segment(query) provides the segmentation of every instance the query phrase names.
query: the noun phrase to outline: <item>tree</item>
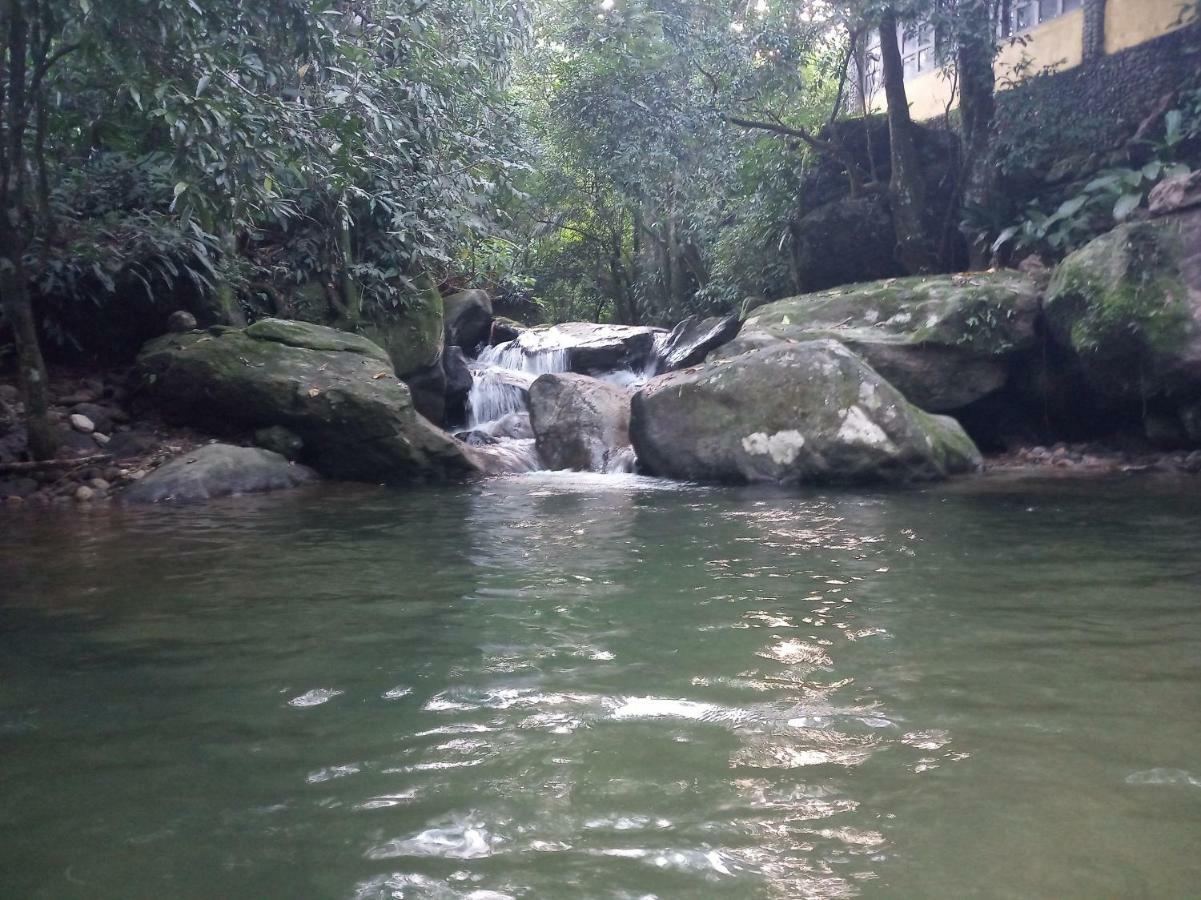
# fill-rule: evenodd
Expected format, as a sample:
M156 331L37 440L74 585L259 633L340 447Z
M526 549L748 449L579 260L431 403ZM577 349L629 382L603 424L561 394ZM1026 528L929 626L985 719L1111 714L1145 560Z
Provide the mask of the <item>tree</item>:
M61 202L60 190L83 179L98 160L117 155L133 161L130 168L167 172L167 197L152 196L138 209L114 209L131 228L170 231L197 263L189 274L208 292L227 291L247 267L260 281L317 277L331 285L330 299L345 325L354 327L365 308L393 309L404 301L407 286L428 270L449 267L460 243L492 228L498 194L515 164L515 119L506 90L513 57L528 38L529 14L522 0L204 0L1 0L0 119L0 298L16 344L32 454L53 455L54 435L30 281L50 257L69 251L60 237L64 229L77 236L86 225L88 212ZM279 240L287 263L256 271L255 249ZM99 263L87 266L111 292L114 281ZM150 293L157 289L140 271L133 272ZM164 274L178 271L172 260L161 261Z
M0 12L0 67L3 96L0 105L0 302L13 331L30 453L38 460L53 458L58 442L49 411L48 377L37 334L25 263L29 235L44 225L46 206L45 144L47 135L49 76L61 61L79 45L62 39L64 27L62 4L46 0L4 0ZM38 186L36 190L29 183L35 167Z
M936 271L937 260L928 228L926 187L904 84L904 70L898 42L898 22L895 8L887 6L880 12L879 25L881 60L888 113L891 165L889 196L896 233L898 258L906 270L914 274Z

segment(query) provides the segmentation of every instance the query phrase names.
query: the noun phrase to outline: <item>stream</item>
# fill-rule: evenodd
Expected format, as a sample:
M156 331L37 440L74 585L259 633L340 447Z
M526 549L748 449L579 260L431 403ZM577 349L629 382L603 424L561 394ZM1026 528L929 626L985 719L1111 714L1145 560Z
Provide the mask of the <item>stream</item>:
M458 487L393 490L334 484L181 508L99 508L5 515L0 531L0 895L15 898L499 898L1189 897L1201 880L1201 487L1194 479L1014 480L994 476L920 489L839 492L697 487L639 477L540 472Z

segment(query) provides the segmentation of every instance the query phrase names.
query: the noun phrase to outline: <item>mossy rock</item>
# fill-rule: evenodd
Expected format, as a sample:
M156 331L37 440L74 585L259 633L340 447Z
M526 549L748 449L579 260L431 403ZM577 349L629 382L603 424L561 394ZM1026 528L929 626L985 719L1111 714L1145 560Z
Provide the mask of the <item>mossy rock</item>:
M856 284L777 301L757 308L744 324L742 335L720 353L724 358L769 344L771 340L802 341L825 337L837 339L862 357L916 405L934 412L958 410L1005 386L1012 357L1035 346L1039 301L1038 287L1022 272L1009 271L901 278Z
M222 432L238 433L281 425L303 440L302 459L322 473L335 478L391 483L448 479L478 472L479 464L468 449L417 414L408 388L397 379L384 351L362 337L311 324L266 319L248 328L170 335L148 342L138 360L139 371L149 395L157 399L168 418Z
M443 299L432 279L423 276L415 280L417 291L407 295L397 309L375 311L363 323L359 330L386 351L398 375L404 380L440 363L444 347L444 316Z
M388 354L379 346L365 337L355 334L305 322L272 318L258 320L244 331L246 335L257 340L271 341L302 349L326 351L341 351L359 354L390 365Z
M955 419L923 413L847 347L831 339L788 343L660 376L634 396L629 433L641 464L654 473L676 478L706 481L795 483L845 483L928 481L979 468L981 455Z
M1090 385L1103 399L1115 403L1137 402L1152 397L1201 393L1201 213L1194 212L1120 225L1069 255L1057 268L1048 287L1045 310L1052 337L1077 355Z

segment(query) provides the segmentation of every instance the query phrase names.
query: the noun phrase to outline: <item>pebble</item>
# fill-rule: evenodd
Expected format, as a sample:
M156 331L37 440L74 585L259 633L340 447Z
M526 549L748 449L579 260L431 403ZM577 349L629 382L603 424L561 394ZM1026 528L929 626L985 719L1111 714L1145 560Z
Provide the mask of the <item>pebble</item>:
M76 489L74 493L74 499L78 502L88 502L94 499L95 495L95 491L91 488L85 485Z
M108 491L111 487L111 483L103 478L96 477L90 480L89 485L97 491Z
M73 429L83 434L93 434L95 431L95 425L91 419L84 415L76 413L69 416L69 420Z
M93 441L100 447L106 447L111 441L111 436L98 432L92 434Z

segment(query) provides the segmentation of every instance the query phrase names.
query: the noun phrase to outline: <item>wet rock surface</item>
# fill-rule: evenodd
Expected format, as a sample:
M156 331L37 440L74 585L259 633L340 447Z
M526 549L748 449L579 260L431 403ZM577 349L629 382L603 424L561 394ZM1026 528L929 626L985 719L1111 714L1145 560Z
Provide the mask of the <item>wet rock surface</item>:
M706 481L797 483L899 482L937 479L978 468L981 461L977 448L953 419L928 414L909 403L901 393L844 346L830 339L785 345L658 377L634 396L630 431L640 463L650 472L676 478Z
M530 388L530 420L539 454L550 469L604 472L629 444L630 395L625 391L589 376L567 373L541 375Z
M129 503L196 502L224 496L273 491L290 488L317 480L317 474L307 467L290 462L286 457L268 450L215 443L203 446L174 458L131 486L120 496Z

